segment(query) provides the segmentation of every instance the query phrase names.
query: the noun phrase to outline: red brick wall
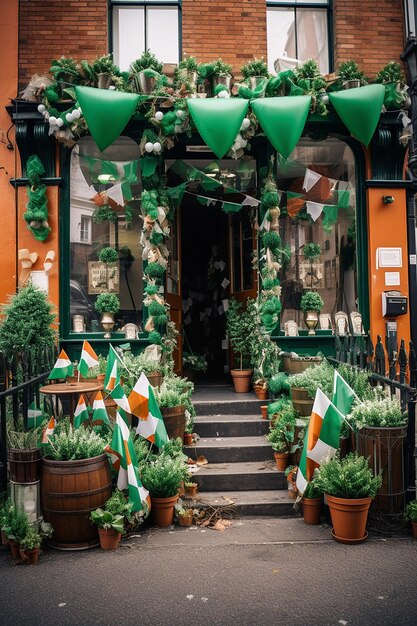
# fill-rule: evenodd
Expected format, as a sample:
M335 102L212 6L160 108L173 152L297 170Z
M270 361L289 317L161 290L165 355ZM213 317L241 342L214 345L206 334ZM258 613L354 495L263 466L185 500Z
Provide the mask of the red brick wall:
M219 57L233 65L235 75L237 75L241 66L248 60L253 58L266 57L267 52L266 35L266 0L183 0L182 4L183 10L183 38L182 43L183 51L187 56L192 55L197 57L200 62L205 62L213 60Z
M373 77L383 65L392 60L400 62L400 55L403 51L404 45L402 0L334 0L334 50L335 68L342 61L354 59L367 76Z
M49 68L52 59L62 56L72 56L77 60L86 59L90 61L97 56L107 53L108 39L107 0L20 0L20 20L19 35L20 39L19 58L19 83L21 87L27 84L34 73L44 74Z

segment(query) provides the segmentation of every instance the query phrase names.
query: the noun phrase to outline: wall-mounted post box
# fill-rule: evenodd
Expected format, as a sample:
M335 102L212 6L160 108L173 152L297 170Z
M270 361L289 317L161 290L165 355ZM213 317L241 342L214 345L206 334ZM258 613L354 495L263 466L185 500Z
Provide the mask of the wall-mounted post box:
M382 313L384 317L397 317L403 315L407 313L408 301L407 295L400 293L402 292L391 290L393 291L384 291L382 294Z

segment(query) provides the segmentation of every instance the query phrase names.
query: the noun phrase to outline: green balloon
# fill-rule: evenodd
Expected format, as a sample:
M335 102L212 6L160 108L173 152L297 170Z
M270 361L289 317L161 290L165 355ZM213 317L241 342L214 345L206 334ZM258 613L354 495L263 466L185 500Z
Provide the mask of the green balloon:
M89 131L98 147L100 151L103 151L117 139L128 123L134 112L139 99L139 95L110 90L76 86L75 89L76 96L86 121Z
M372 138L378 123L385 95L385 86L380 84L373 84L362 87L355 88L337 92L329 93L330 102L334 107L339 116L352 135L362 143L367 146Z
M278 152L285 158L289 157L297 144L303 131L311 104L311 96L288 96L286 97L274 97L255 100L251 102L251 106L263 130L271 143Z
M247 111L249 103L247 100L235 98L218 98L202 99L197 98L193 99L187 99L187 104L190 114L201 137L219 159L222 159L232 146L241 126L243 120Z

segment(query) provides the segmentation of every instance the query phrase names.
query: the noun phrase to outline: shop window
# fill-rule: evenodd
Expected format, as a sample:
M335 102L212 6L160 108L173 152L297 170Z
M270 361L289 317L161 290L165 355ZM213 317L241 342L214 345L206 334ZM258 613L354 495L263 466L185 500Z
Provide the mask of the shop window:
M283 55L303 61L312 58L317 61L321 72L325 74L329 72L329 34L328 33L330 0L314 0L314 2L306 2L302 0L282 0L277 2L267 1L267 40L268 62L270 71L274 71L274 61Z
M150 49L158 59L165 63L179 63L180 27L180 15L181 1L166 2L159 0L150 0L126 2L122 0L112 0L111 4L112 16L112 43L114 62L124 71L128 70L130 63L139 57L146 49Z
M119 138L101 154L90 136L80 139L72 151L70 177L70 259L69 263L71 328L82 329L77 318L78 324L74 325L74 315L82 315L85 332L100 331L99 318L95 311L94 304L98 294L107 290L118 295L120 302L120 310L116 317L115 330L121 330L126 323L131 322L140 326L142 319L143 281L142 255L139 239L142 223L139 216L139 199L141 191L139 169L139 146L132 140L125 137ZM101 249L108 246L117 250L119 258L116 266L107 266L99 260L98 256ZM103 214L106 210L110 219L103 220Z
M283 247L286 251L280 276L282 292L281 330L287 321L294 320L301 329L305 328L300 302L304 292L312 290L318 292L324 301L321 323L322 329L335 330L335 314L342 311L350 318L350 313L358 311L356 232L355 162L352 150L343 142L333 137L321 142L314 142L309 139L302 139L288 160L278 159L277 168L277 183L281 193L280 231Z

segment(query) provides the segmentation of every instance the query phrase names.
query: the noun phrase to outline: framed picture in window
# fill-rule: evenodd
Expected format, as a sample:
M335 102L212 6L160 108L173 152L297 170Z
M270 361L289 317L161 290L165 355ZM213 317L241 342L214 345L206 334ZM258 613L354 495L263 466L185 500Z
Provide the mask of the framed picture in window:
M97 261L90 261L88 264L88 294L91 295L99 294L104 292L119 293L120 287L120 277L119 264L111 265Z

